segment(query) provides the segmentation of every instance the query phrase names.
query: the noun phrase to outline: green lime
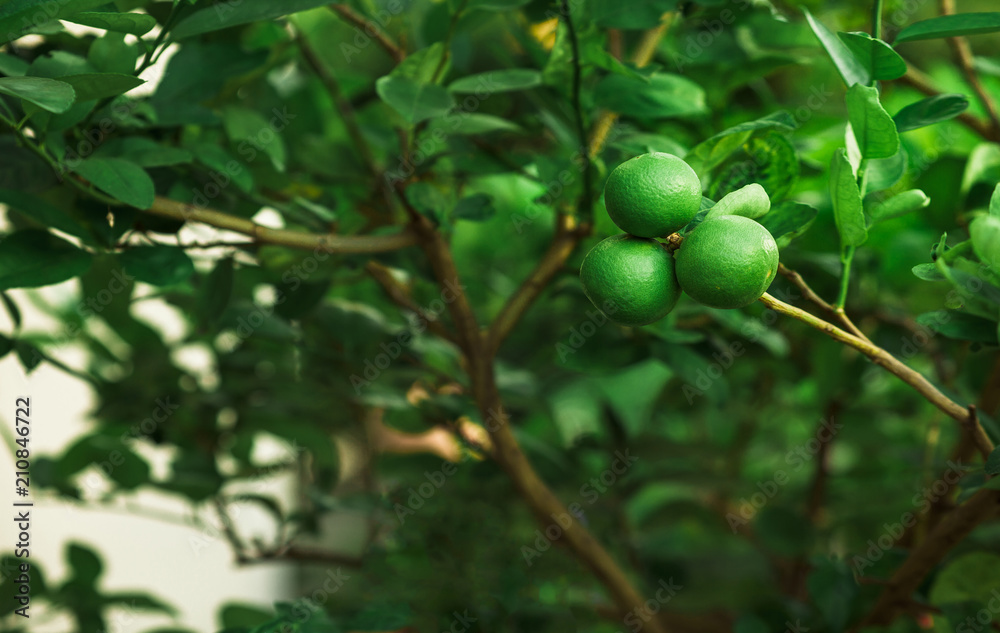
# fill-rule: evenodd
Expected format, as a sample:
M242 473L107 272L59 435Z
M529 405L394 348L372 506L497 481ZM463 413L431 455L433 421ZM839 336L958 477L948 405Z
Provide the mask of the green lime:
M649 238L664 237L681 229L692 220L699 210L702 198L700 181L693 169L682 158L666 153L647 153L625 161L613 170L607 180L604 191L606 207L609 215L616 225L624 231L636 236Z
M741 308L754 302L767 290L776 275L779 258L777 245L768 230L753 220L742 216L726 215L705 220L686 236L674 255L676 262L676 274L682 289L695 300L707 306L718 308Z
M622 325L637 326L652 323L664 317L675 305L680 295L680 290L675 276L673 259L662 244L654 240L620 234L608 238L595 245L583 260L580 273L584 291L593 304L610 319Z

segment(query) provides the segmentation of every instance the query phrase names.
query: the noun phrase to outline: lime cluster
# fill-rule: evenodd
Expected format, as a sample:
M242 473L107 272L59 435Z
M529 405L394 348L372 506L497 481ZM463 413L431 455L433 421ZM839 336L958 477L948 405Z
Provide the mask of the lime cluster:
M580 275L585 295L601 310L614 305L613 313L605 312L609 318L623 325L640 326L660 320L673 309L683 291L700 303L717 308L741 308L754 302L766 291L776 275L778 264L778 248L769 231L752 219L739 215L739 206L727 206L727 214L709 217L693 228L673 251L655 238L665 238L689 225L702 207L701 183L696 173L683 159L667 153L647 153L625 161L609 174L603 193L609 217L626 233L610 237L595 245L583 260Z

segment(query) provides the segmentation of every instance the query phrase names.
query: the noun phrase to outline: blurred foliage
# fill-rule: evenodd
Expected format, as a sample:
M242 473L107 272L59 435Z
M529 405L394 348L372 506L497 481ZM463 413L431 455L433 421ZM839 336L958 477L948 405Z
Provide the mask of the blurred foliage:
M979 404L980 421L995 440L999 382L997 322L1000 311L1000 147L952 119L961 111L986 120L942 39L900 44L897 52L952 97L930 103L906 81L881 81L880 92L847 91L842 78L881 54L879 72L892 73L896 54L836 32L870 31L869 2L733 0L621 2L570 0L580 60L559 5L545 0L359 0L332 10L319 1L67 1L52 16L30 3L0 2L0 32L11 32L0 58L0 194L8 225L0 245L0 296L15 328L0 335L0 355L17 354L28 372L70 349L86 352L79 375L97 395L90 429L55 455L31 455L33 492L96 506L148 488L188 501L202 538L226 540L215 509L262 509L276 525L271 535L242 534L245 557L282 557L295 540L339 555L304 568L292 598L272 605L228 604L219 612L219 631L241 633L419 630L613 632L641 623L617 619L602 585L575 559L536 522L506 475L466 437L457 466L429 454L369 454L371 418L410 434L481 424L458 349L387 298L368 270L374 261L409 290L413 303L450 328L446 302L420 249L352 255L253 245L208 247L173 219L143 212L157 195L264 223L263 207L287 229L382 234L406 216L386 203L385 185L405 180L407 201L446 234L479 322L494 317L546 250L557 212L589 216L578 204L586 184L571 87L579 64L581 113L589 130L606 109L621 113L593 164L594 229L498 352L496 379L519 440L541 476L651 596L664 582L681 587L663 608L680 618L672 630L845 631L862 617L910 546L928 530L933 489L959 437L958 427L893 376L819 334L755 305L743 311L710 310L686 299L661 323L633 330L608 323L585 299L574 271L591 245L616 232L597 196L610 169L638 152L663 151L685 156L702 178L708 205L749 183L759 183L771 198L771 212L759 220L780 240L781 258L826 299L839 293L843 239L855 248L847 309L873 341L931 379L958 402ZM961 543L919 591L936 629L950 630L984 607L998 583L997 528L986 524ZM72 615L74 632L104 631L117 607L174 613L147 593L108 593L100 588L100 555L73 543L66 578L58 583L32 566L34 608ZM886 0L883 40L936 13L935 2ZM1000 37L972 38L985 91L1000 95ZM613 52L633 50L666 10L673 16L651 64L640 68ZM164 77L146 97L122 94L170 42ZM29 630L13 612L12 558L3 559L4 630ZM59 328L21 323L18 301L47 310ZM183 326L167 333L142 308L166 304ZM770 293L805 308L801 292L779 275ZM367 21L408 54L398 60L354 19ZM982 468L968 463L962 497L986 483ZM58 299L29 289L77 279ZM885 133L860 141L858 121L877 121ZM860 160L867 160L868 190L850 189ZM927 619L903 617L891 630L927 629ZM280 474L295 477L296 494L275 493ZM894 531L906 512L920 517L914 532ZM996 9L986 0L959 4L963 13ZM54 19L98 27L81 34ZM828 168L839 149L841 172ZM623 454L636 460L620 473Z

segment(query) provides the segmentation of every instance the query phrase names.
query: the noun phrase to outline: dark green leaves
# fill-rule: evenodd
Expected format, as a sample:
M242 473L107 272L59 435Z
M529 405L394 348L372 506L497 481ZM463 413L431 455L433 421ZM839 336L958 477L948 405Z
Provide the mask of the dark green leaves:
M844 149L840 147L834 154L831 164L829 182L831 200L833 208L835 220L841 240L843 246L857 246L865 242L867 238L867 232L861 196L856 180Z
M186 281L194 271L193 263L186 253L182 248L167 245L133 247L126 250L120 255L120 260L125 272L140 281L159 286L170 285Z
M272 19L329 4L321 0L284 0L280 3L269 0L241 0L241 2L232 2L220 3L205 7L179 22L170 32L172 39L177 40L229 27Z
M906 73L907 67L904 59L882 40L873 38L865 32L841 32L837 34L841 40L867 71L870 80L892 80L901 77Z
M448 91L462 93L478 93L482 95L488 95L494 93L521 90L535 87L542 84L542 75L540 71L532 69L508 69L506 70L494 71L468 76L457 80L448 86Z
M675 10L679 0L631 0L625 3L615 0L594 0L592 7L592 17L599 26L609 28L632 29L644 29L656 27L665 12Z
M787 235L793 236L799 234L805 230L817 216L818 212L814 207L798 202L786 200L773 206L767 215L763 216L759 221L772 235L776 240Z
M152 204L155 194L153 181L142 168L129 161L115 158L92 158L81 162L73 171L92 183L96 187L111 196L125 203L140 209L148 209Z
M940 38L990 33L1000 31L1000 13L996 12L988 13L969 13L941 16L917 22L906 27L900 31L895 40L895 44L911 41Z
M453 107L454 102L450 93L442 87L435 84L425 83L406 77L389 75L381 78L376 82L376 91L381 99L400 114L408 123L414 124L424 120L446 114Z
M205 279L204 285L199 292L197 306L197 313L202 325L209 326L217 322L229 304L233 289L234 275L233 258L227 257L219 261L211 272Z
M80 102L107 98L122 94L146 82L132 75L112 73L89 73L61 77L59 81L67 83L73 87L76 95L76 102Z
M845 83L849 87L855 84L867 85L870 81L870 76L866 67L862 64L851 50L832 32L812 16L807 8L802 9L810 26L819 41L830 57Z
M2 77L0 81L0 93L20 98L50 112L58 113L65 112L73 104L76 95L72 86L63 81L39 77Z
M924 99L904 107L893 118L899 133L927 126L956 117L968 108L969 102L966 96L959 94L941 94Z
M477 193L459 200L455 208L453 214L454 220L463 219L473 221L480 221L487 220L495 214L495 209L492 204L492 199L488 194L482 193Z
M929 204L930 200L924 192L918 189L914 189L899 193L873 206L868 212L872 224L882 221L901 216L925 207Z
M140 36L150 31L156 24L156 20L151 15L135 13L87 12L80 12L67 19L67 21L110 31L130 34Z
M609 74L602 79L595 89L595 100L598 106L628 116L646 119L654 119L695 115L705 111L705 92L699 85L679 75L664 73L656 73L649 77L648 83L618 74Z
M993 215L981 215L973 220L970 226L970 235L974 251L982 262L995 269L1000 268L1000 218Z
M106 0L59 0L53 3L46 3L39 0L22 0L15 2L5 2L0 5L0 44L16 39L21 36L47 26L58 25L57 20L106 4Z
M877 88L856 84L847 89L847 107L852 130L863 159L890 158L899 150L899 139L893 120L879 103Z
M0 243L0 291L12 288L39 287L58 283L83 274L89 269L92 255L43 230L28 229L16 232L5 237Z

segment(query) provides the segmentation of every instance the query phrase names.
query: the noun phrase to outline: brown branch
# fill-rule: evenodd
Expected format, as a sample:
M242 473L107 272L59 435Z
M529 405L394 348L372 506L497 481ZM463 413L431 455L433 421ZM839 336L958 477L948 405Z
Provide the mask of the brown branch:
M868 338L853 322L846 314L843 309L839 309L827 302L814 292L797 271L792 270L783 264L779 263L778 271L792 282L803 294L806 299L815 304L835 317L849 331L856 336L869 343L872 343Z
M899 80L928 96L937 96L943 93L934 84L931 78L911 65L909 65L906 74ZM956 120L964 125L984 139L1000 142L1000 130L993 129L989 122L967 112L963 112L957 116Z
M975 70L973 56L969 43L964 37L952 37L947 39L960 68L982 104L990 121L992 131L995 136L1000 136L1000 114L995 103L984 87ZM955 11L954 0L940 0L939 4L941 15L953 15Z
M246 547L236 532L233 520L229 514L224 500L217 496L214 500L214 505L217 514L222 525L222 532L226 539L230 543L237 561L242 564L247 558L246 553Z
M652 59L660 42L668 30L675 14L671 12L664 15L660 24L656 27L645 32L631 59L637 67L646 66ZM588 151L589 156L593 158L597 156L603 147L614 124L619 117L618 113L610 111L603 111L594 126Z
M892 622L898 611L906 605L914 591L919 587L923 580L951 549L971 533L977 525L995 513L1000 503L1000 492L992 490L980 490L960 506L944 517L921 544L913 550L889 581L888 585L866 617L855 627L855 631L867 626L885 626Z
M356 12L346 4L335 3L328 6L345 21L363 30L365 34L371 37L398 63L404 60L406 56L405 51L393 41L375 24Z
M252 221L208 208L202 208L157 195L148 213L177 220L198 222L251 236L256 243L280 245L294 248L344 254L377 253L398 250L415 244L417 240L413 233L405 230L397 233L381 235L351 235L321 234L264 227Z
M455 335L444 326L436 315L430 315L411 298L409 290L396 280L388 268L374 261L370 261L365 265L365 269L369 274L381 287L389 299L401 307L412 312L425 322L428 330L440 337L453 343L458 343Z
M368 170L374 176L378 176L379 172L370 146L363 136L352 106L343 94L340 85L332 71L325 65L311 46L304 35L300 33L295 39L305 60L319 78L330 95L344 123L346 129Z
M590 232L590 225L574 225L575 219L571 216L562 214L557 217L556 235L534 270L507 301L491 324L488 335L488 350L491 355L495 353L509 333L563 265L583 238Z
M766 293L759 300L773 310L801 321L837 340L865 354L876 364L884 368L908 384L935 406L969 430L977 447L981 453L987 455L993 450L993 444L969 409L953 401L941 392L922 375L905 365L883 349L859 338L805 311L785 303Z
M594 574L607 589L622 615L644 604L645 600L613 558L543 482L523 452L509 424L493 373L493 359L462 286L449 248L443 237L425 217L411 214L411 219L441 287L451 288L456 296L448 305L465 356L476 402L486 428L494 443L493 457L508 475L536 518L545 527L558 517L565 523L561 537L575 554ZM666 628L655 618L644 625L647 633L666 633Z
M297 547L289 545L276 551L270 552L263 552L254 557L244 558L238 562L242 565L246 565L270 562L295 561L318 564L333 564L346 566L354 568L359 568L363 566L363 558L339 553L307 548Z

